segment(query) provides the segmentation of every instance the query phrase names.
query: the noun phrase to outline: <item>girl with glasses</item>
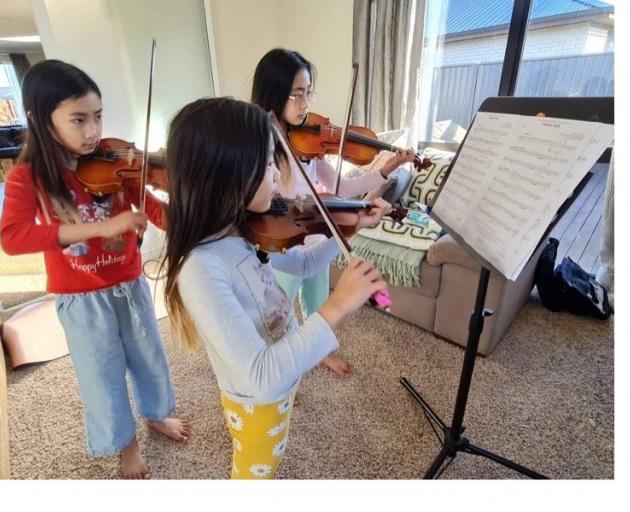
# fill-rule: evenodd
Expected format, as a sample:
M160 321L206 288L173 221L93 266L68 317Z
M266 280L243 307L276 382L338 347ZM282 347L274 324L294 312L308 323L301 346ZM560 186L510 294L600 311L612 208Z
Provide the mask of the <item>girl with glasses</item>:
M315 99L313 65L298 52L285 49L273 49L261 58L255 71L252 92L252 102L258 105L268 112L273 112L285 130L291 126L301 125L306 119L310 105ZM276 270L277 279L292 300L300 293L303 317L308 318L327 299L329 291L329 271L327 267L324 271L313 277L302 279ZM361 195L383 184L391 173L404 163L413 161L415 153L412 149L398 152L380 169L351 178L340 177L339 196L346 198ZM282 153L277 151L275 156L281 175L278 185L278 191L281 196L289 199L309 194L309 190L300 175L299 171ZM303 166L312 182L322 191L335 191L336 170L322 158L303 162ZM341 377L349 373L349 365L344 359L331 353L322 362ZM322 235L313 235L306 238L304 243L308 245L319 240Z

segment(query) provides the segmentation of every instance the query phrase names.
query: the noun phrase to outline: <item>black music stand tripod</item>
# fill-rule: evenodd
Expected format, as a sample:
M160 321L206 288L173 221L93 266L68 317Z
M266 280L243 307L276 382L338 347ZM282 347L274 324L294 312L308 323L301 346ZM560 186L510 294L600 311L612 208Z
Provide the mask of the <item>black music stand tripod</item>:
M469 332L458 390L451 426L447 426L433 410L427 402L418 394L405 377L400 377L400 382L417 402L422 410L443 447L425 474L423 478L428 479L438 478L455 458L458 452L462 452L485 457L506 467L534 479L546 479L547 477L507 459L471 444L468 439L462 436L464 429L462 425L466 406L480 338L483 328L484 318L493 314L492 310L484 309L486 295L490 274L488 269L482 266L480 274L475 306L470 318ZM437 430L441 430L442 438ZM443 464L448 457L448 463Z
M482 456L531 478L542 479L547 477L472 444L462 434L464 430L462 425L479 343L485 317L494 314L489 310L484 308L490 272L482 263L474 310L470 316L469 332L455 406L450 427L446 425L404 377L399 380L419 405L443 447L423 477L427 479L439 477L459 452ZM614 99L610 97L540 98L496 97L486 99L479 108L479 112L490 112L534 116L544 113L550 117L614 124ZM560 208L559 212L567 209L588 180L587 175ZM450 168L434 198L435 202L450 173ZM455 162L468 135L461 144L451 165ZM542 238L543 241L551 226ZM443 466L447 458L451 459Z

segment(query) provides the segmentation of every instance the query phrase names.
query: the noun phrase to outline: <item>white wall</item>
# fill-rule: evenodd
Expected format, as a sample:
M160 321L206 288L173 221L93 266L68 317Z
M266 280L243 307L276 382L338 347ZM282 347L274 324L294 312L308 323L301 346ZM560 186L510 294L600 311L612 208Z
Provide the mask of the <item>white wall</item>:
M30 53L25 53L25 55L31 66L37 63L46 59L45 55L42 50L42 52Z
M317 72L317 88L319 96L313 110L328 116L337 123L341 123L343 119L351 74L352 46L352 22L353 0L212 0L210 4L221 95L230 95L247 101L250 97L254 70L261 57L272 48L282 47L298 51L314 64Z
M279 35L278 0L211 0L210 5L218 72L218 78L221 95L234 97L239 99L248 100L251 92L251 85L256 64L262 55L269 49L280 46Z
M316 112L327 116L337 124L344 124L352 72L352 42L353 0L320 0L316 1L304 0L278 0L284 16L282 39L282 46L298 51L314 64L316 71L316 88L318 92L317 103L311 107Z
M118 29L120 45L129 65L131 94L135 102L135 140L141 141L145 130L151 41L155 36L157 43L152 99L150 147L156 148L164 144L169 122L175 113L186 104L200 97L213 96L210 66L204 20L203 4L201 0L109 0L113 17L113 26Z
M140 147L144 128L150 43L154 34L158 42L151 129L152 148L163 143L166 128L174 112L190 101L213 93L203 19L203 0L30 0L46 57L70 61L90 74L102 90L105 109L104 135L134 140ZM316 66L318 100L313 109L339 123L343 122L351 73L353 0L209 0L212 27L221 95L230 95L247 101L250 97L253 73L260 58L271 48L283 47L299 51Z
M134 116L133 103L130 93L130 74L126 54L119 43L118 36L112 22L112 14L107 1L99 0L84 2L77 0L32 0L31 5L43 48L47 58L64 60L79 67L88 73L97 83L103 94L104 112L104 136L115 136L129 140L133 134Z
M46 56L67 61L76 65L92 76L103 93L104 113L104 136L113 136L134 141L139 148L143 145L144 125L148 84L151 39L155 36L158 42L151 119L151 150L164 144L166 127L172 115L185 104L199 97L212 95L203 11L201 0L132 0L31 0L31 5Z

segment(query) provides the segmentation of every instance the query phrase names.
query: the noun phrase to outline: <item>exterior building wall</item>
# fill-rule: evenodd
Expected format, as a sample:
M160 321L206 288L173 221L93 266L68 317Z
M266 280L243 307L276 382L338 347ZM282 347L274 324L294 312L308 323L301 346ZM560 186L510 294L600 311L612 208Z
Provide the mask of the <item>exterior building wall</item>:
M581 23L577 24L531 30L527 33L523 55L523 59L528 59L577 55L588 53L598 53L612 50L612 31L606 27L595 25L591 23ZM444 46L443 58L441 64L445 66L452 65L468 64L476 62L498 62L503 60L507 41L507 34L503 34L451 42L447 42Z

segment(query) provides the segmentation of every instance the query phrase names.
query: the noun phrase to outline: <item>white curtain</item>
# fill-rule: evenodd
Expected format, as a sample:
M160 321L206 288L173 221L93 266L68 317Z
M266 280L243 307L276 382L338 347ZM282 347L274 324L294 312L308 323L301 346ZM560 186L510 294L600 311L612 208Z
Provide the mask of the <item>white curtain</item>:
M353 60L359 64L357 86L353 108L353 124L366 126L377 132L407 128L409 132L409 145L417 142L418 115L420 92L420 68L426 0L355 0L353 20Z

